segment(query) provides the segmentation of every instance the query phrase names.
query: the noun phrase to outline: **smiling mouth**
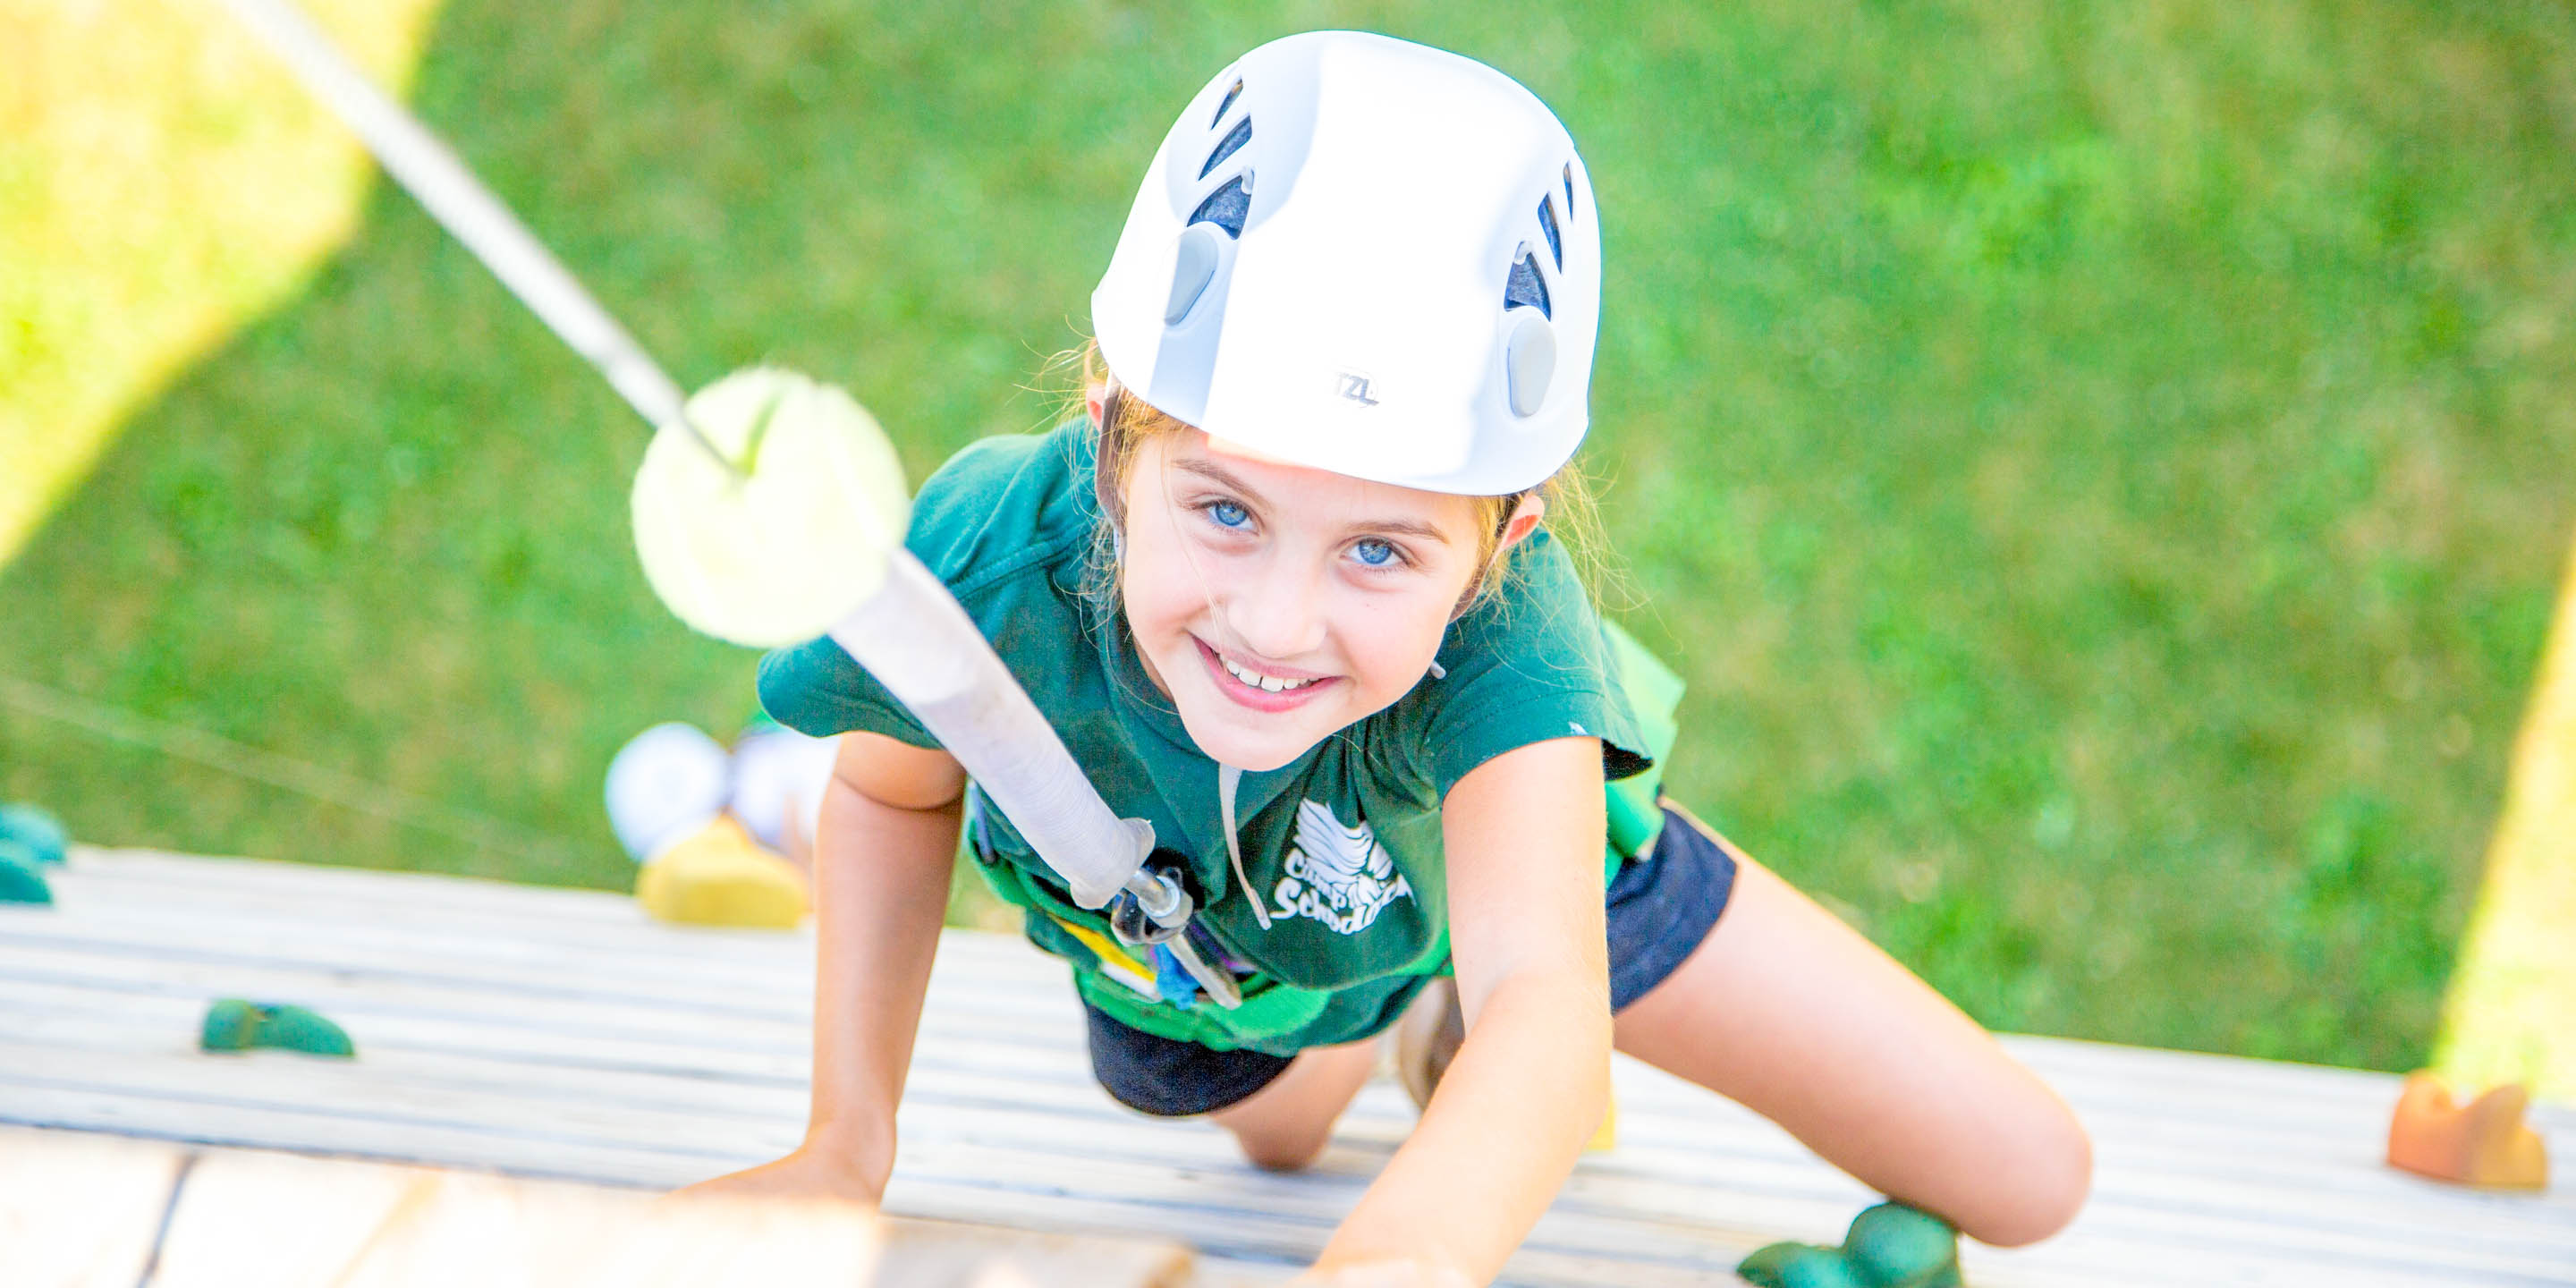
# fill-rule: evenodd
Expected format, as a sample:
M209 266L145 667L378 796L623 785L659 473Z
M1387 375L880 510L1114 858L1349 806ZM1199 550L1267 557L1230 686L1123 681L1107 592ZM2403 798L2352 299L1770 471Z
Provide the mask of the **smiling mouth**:
M1333 682L1336 677L1291 678L1271 675L1242 665L1222 656L1204 642L1193 636L1192 641L1206 662L1221 691L1240 704L1264 711L1281 711L1300 704Z

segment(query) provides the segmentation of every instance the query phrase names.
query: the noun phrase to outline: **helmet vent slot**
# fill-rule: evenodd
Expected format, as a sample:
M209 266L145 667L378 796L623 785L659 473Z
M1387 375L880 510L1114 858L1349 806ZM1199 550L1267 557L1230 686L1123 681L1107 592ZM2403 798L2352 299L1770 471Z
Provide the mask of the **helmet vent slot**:
M1252 139L1252 124L1247 114L1219 143L1202 166L1197 178L1204 179L1221 163L1244 147Z
M1572 172L1570 163L1563 168L1563 180L1566 202L1566 218L1571 219L1575 218L1575 198Z
M1191 214L1188 224L1209 223L1221 228L1231 237L1239 239L1248 214L1249 192L1246 174L1236 176L1206 197Z
M1554 212L1552 199L1543 199L1537 209L1538 219L1552 255L1556 269L1562 273L1564 263L1559 227Z
M1243 91L1244 85L1243 81L1239 79L1232 84L1211 120L1208 128L1212 129L1223 120L1226 113L1237 100Z
M1535 261L1533 252L1525 251L1511 269L1504 295L1504 308L1532 307L1552 320L1552 309L1548 289Z

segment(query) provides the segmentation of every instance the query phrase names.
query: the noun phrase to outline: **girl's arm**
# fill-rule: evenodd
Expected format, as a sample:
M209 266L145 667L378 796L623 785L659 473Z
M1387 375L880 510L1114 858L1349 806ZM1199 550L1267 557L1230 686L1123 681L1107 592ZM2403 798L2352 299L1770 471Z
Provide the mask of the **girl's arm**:
M811 1106L805 1142L784 1159L693 1186L686 1193L818 1193L877 1202L893 1165L896 1111L907 1072L953 871L965 774L952 757L870 733L845 734L822 806L814 859L817 954Z
M1418 1127L1335 1234L1315 1268L1321 1277L1356 1271L1372 1263L1412 1263L1420 1272L1405 1282L1433 1283L1450 1274L1481 1284L1493 1278L1562 1185L1607 1107L1610 1044L1602 852L1606 830L1599 740L1582 736L1532 744L1498 756L1459 780L1442 806L1452 945L1467 1034ZM1379 1282L1362 1271L1345 1282Z

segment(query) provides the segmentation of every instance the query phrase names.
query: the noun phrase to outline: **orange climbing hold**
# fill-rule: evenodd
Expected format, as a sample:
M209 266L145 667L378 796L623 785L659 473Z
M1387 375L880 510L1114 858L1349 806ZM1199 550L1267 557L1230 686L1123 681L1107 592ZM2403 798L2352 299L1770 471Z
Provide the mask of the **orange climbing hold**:
M2408 1076L2391 1122L2387 1158L2390 1165L2440 1180L2483 1188L2541 1190L2547 1187L2547 1160L2544 1143L2524 1119L2529 1093L2520 1083L2493 1087L2465 1105L2456 1104L2448 1087L2430 1072L2420 1071Z

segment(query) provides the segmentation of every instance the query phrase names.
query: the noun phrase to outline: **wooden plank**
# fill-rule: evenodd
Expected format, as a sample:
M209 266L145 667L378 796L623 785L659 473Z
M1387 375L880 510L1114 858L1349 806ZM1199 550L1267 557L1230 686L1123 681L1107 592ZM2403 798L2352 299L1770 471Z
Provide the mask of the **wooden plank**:
M330 1288L356 1263L378 1227L422 1185L426 1174L416 1169L322 1161L267 1154L220 1153L199 1158L180 1188L154 1275L145 1288L248 1288L254 1281L268 1288Z
M0 1128L0 1255L13 1288L132 1288L142 1279L184 1158L182 1150L159 1143Z
M1190 1280L1192 1256L1179 1244L1078 1234L1031 1233L969 1223L877 1218L843 1209L772 1203L665 1203L641 1192L254 1151L212 1149L188 1155L173 1147L94 1133L0 1130L0 1231L11 1288L128 1288L142 1281L148 1258L159 1244L152 1288L251 1285L261 1288L422 1288L735 1283L940 1288L1007 1278L1068 1288L1174 1288Z
M2153 1071L2166 1087L2191 1084L2194 1073L2213 1070L2219 1082L2238 1081L2264 1067L2258 1064L2248 1070L2248 1062L2170 1053L2153 1053L2166 1059L2166 1067ZM2303 1080L2301 1103L2325 1097L2340 1084L2367 1096L2381 1096L2385 1075L2283 1066L2285 1076ZM665 938L694 943L697 931L638 923L611 926L617 940L632 948L637 940L650 940L650 950L633 954L638 961L661 962L668 972L673 953ZM768 953L756 977L780 985L779 993L791 996L800 992L807 947L800 943L791 953ZM951 935L953 942L943 962L943 975L953 977L1002 960L1003 955L966 949L966 945L981 940L987 945L1002 937L976 936L970 933ZM546 962L549 977L559 972L566 964L587 965L596 970L601 954L596 952L562 953L559 933L550 936L522 937L515 942L515 951L555 951L562 960ZM415 946L422 951L437 954L452 962L473 956L455 951L460 944L430 941ZM1016 960L1003 967L1014 972L1030 963L1046 961L1013 941L1005 941ZM178 928L217 926L230 932L231 924L201 915L175 918ZM370 933L374 928L349 918L351 923L332 932L363 939L384 939L385 935ZM2056 1060L2044 1055L2037 1062L2050 1064L2068 1076L2084 1076L2082 1061ZM729 991L729 985L717 988L717 997L695 999L718 1006L739 1004L742 996ZM705 984L710 968L694 961L674 974ZM504 938L473 941L476 946L505 955L514 950L513 942ZM555 895L570 894L623 907L627 902L622 897L597 893L555 891ZM2222 1104L2228 1097L2243 1098L2245 1087L2219 1084L2214 1092ZM729 945L745 942L746 936L719 934L718 938ZM171 925L154 926L154 933L166 938ZM752 960L745 957L727 960L738 965ZM2128 1081L2139 1082L2133 1067ZM1060 974L1062 968L1049 963L1047 967ZM445 923L452 925L459 919L450 916ZM506 895L510 888L504 886L497 893ZM334 877L347 877L346 873L330 873ZM216 865L259 867L263 865ZM305 925L313 924L308 914ZM2087 1044L2072 1044L2079 1049Z
M1829 1213L1829 1218L1834 1218L1834 1216L1839 1216L1839 1213L1846 1213L1851 1210L1845 1206L1835 1213ZM1196 1162L1194 1158L1192 1162Z
M314 1065L315 1073L368 1084L358 1095L358 1113L375 1104L408 1110L448 1091L476 1091L504 1098L517 1097L532 1102L510 1113L550 1125L557 1121L553 1102L579 1101L592 1108L629 1107L691 1114L692 1118L766 1117L769 1134L784 1139L802 1117L802 1095L775 1088L762 1093L757 1104L734 1103L728 1110L722 1102L740 1098L715 1095L718 1087L686 1088L694 1097L631 1105L633 1090L586 1072L505 1068L460 1086L443 1073L440 1056L407 1060L377 1060L361 1071ZM1032 1121L1025 1115L980 1109L965 1121L989 1129L964 1131L967 1140L1020 1139L1042 1148L1082 1149L1099 1128L1079 1122ZM1731 1170L1742 1175L1748 1156L1720 1142L1671 1148L1670 1133L1658 1132L1666 1147L1638 1146L1620 1169L1631 1176L1660 1157L1670 1174L1705 1173L1712 1159L1732 1157ZM1185 1128L1194 1146L1173 1154L1170 1141L1157 1146L1176 1165L1199 1167L1232 1165L1233 1153L1213 1132ZM1783 1141L1756 1172L1768 1189L1797 1188L1797 1178L1815 1173L1801 1151ZM1163 1125L1138 1123L1117 1114L1095 1093L1085 1092L1091 1118L1133 1134L1158 1134ZM934 1122L924 1096L916 1095L907 1107L907 1134L954 1132L954 1125ZM978 1098L983 1106L1007 1105L1017 1089L1004 1082ZM1838 1186L1831 1191L1837 1204L1867 1197L1855 1189ZM636 1130L636 1135L667 1141L668 1133L649 1124ZM527 1096L529 1081L547 1084L543 1097ZM429 1097L413 1093L419 1084L434 1088ZM1579 1174L1569 1194L1579 1194L1583 1177Z
M199 1156L180 1195L150 1288L555 1288L556 1284L627 1288L749 1282L769 1288L937 1287L990 1282L1027 1282L1075 1288L1176 1288L1190 1279L1192 1258L1179 1244L1084 1235L1038 1234L951 1222L885 1221L866 1211L833 1204L726 1201L667 1202L642 1193L478 1174L233 1150L209 1150ZM65 1146L59 1133L48 1157L89 1155L122 1144L105 1137L89 1148ZM54 1215L51 1204L9 1208L9 1212ZM152 1206L156 1224L169 1184L166 1176ZM138 1262L116 1288L136 1282Z
M595 1285L599 1288L698 1288L703 1285L754 1283L769 1288L833 1288L892 1283L875 1275L885 1234L874 1213L854 1205L813 1202L658 1203L644 1194L460 1173L429 1172L407 1202L372 1233L361 1255L328 1284L333 1288L436 1288L464 1284L509 1288ZM337 1163L312 1183L333 1183L356 1164Z
M346 907L447 908L483 915L536 920L614 919L620 914L601 897L608 892L524 885L478 878L259 859L182 855L143 849L83 846L72 850L68 872L124 879L155 889L182 893L221 889L290 890L320 894Z
M377 1039L371 1024L381 1005L397 1005L396 1018L427 1011L448 1021L453 1032L515 1035L514 1042L601 1047L604 1043L667 1040L669 1053L716 1052L734 1061L756 1061L773 1086L797 1086L806 1057L804 1027L745 1017L694 1017L629 997L612 1005L556 999L511 999L506 1020L486 1019L481 1013L502 1005L478 990L447 988L442 982L414 980L378 986L318 969L287 973L263 969L206 975L113 957L89 965L88 977L122 974L149 987L244 992L319 1006L350 1024L365 1045ZM2068 1090L2100 1133L2112 1113L2125 1112L2152 1130L2170 1158L2202 1158L2204 1169L2231 1175L2248 1167L2290 1173L2317 1161L2344 1163L2377 1149L2384 1105L2372 1104L2364 1118L2338 1106L2211 1092L2200 1100L2184 1094L2163 1113L2131 1106L2104 1109L2079 1085ZM964 1016L961 1027L1011 1035L1013 1044L1048 1039L1048 1050L947 1041L962 1017L955 1007L937 1007L926 1029L922 1056L924 1072L962 1072L955 1065L1038 1065L1053 1080L1084 1081L1068 1014L1025 1026L1013 1017L981 1022ZM1685 1125L1715 1113L1720 1102L1695 1089L1684 1090L1692 1106L1675 1105L1674 1116ZM41 974L47 950L0 946L0 962L36 960ZM1627 1108L1633 1122L1657 1107L1632 1099ZM56 960L56 973L78 967Z
M155 1097L116 1087L21 1084L5 1088L7 1121L12 1124L125 1135L190 1144L280 1149L388 1160L412 1160L486 1166L520 1175L672 1188L775 1156L784 1149L763 1155L755 1139L737 1153L718 1160L647 1144L534 1141L470 1125L362 1120L287 1104L224 1104L211 1114L202 1100Z
M993 1196L987 1189L960 1214L965 1215L989 1215L992 1210ZM1845 1207L1839 1211L1827 1213L1817 1225L1824 1226L1838 1223L1839 1218L1851 1209ZM907 1160L906 1168L917 1175L922 1171L920 1164L912 1160ZM2456 1281L2469 1282L2465 1276ZM1320 1229L1316 1237L1320 1242Z
M536 1027L600 1037L697 1033L706 1041L802 1051L810 1030L810 986L692 1004L633 990L584 990L533 979L478 980L423 971L396 973L319 962L289 963L253 957L205 959L174 951L129 951L36 935L0 938L0 982L77 984L165 996L256 996L328 1009L353 1002L382 1011L416 1015L472 1016L497 1027ZM989 1018L1002 1025L1049 1023L1060 1041L1078 1041L1078 1019L1068 995L1021 990L1019 999L1006 1001L988 994L981 1005L945 1007L961 1017ZM943 998L956 994L951 980L938 986Z
M203 935L209 926L227 931L238 921L288 926L320 943L391 936L421 938L451 951L546 955L548 965L580 967L604 961L617 971L675 980L713 974L726 982L810 978L811 932L735 931L663 924L645 917L629 897L593 891L544 890L552 907L574 900L593 914L576 920L534 915L507 896L526 888L484 882L501 900L486 907L454 908L433 900L350 902L330 892L305 888L305 878L221 884L198 890L155 872L141 881L77 865L57 875L57 890L67 900L53 917L58 923L88 925L99 919L137 917L157 920L156 930ZM942 935L944 973L962 979L983 979L998 970L1017 980L1038 963L1063 982L1065 967L1014 936L952 930ZM218 867L280 868L342 881L354 874L295 865L210 860ZM174 860L169 869L182 879L192 870ZM357 873L370 882L381 874Z
M1180 1243L1071 1234L1002 1230L992 1225L891 1217L878 1282L883 1285L935 1285L974 1288L1004 1281L1014 1271L1027 1284L1059 1288L1215 1288L1207 1277L1195 1273L1195 1257Z
M1046 1167L1060 1183L1066 1172L1048 1161L1047 1149L1020 1149L1017 1156L1024 1161L1007 1167L992 1156L958 1162L958 1154L952 1149L913 1149L904 1160L904 1171L909 1175L973 1175L977 1177L1007 1177L1034 1167ZM1190 1194L1190 1190L1147 1190L1139 1195L1133 1182L1112 1182L1116 1178L1086 1172L1081 1181L1099 1190L1122 1190L1133 1203L1166 1203ZM1305 1177L1295 1182L1280 1182L1280 1193L1256 1193L1233 1196L1241 1203L1252 1203L1269 1208L1280 1200L1280 1195L1294 1195L1304 1201L1297 1206L1308 1206L1312 1199L1328 1197L1315 1192L1314 1177ZM1821 1226L1839 1226L1839 1220L1857 1206L1857 1193L1838 1195L1814 1213ZM1348 1195L1309 1207L1309 1227L1318 1239L1340 1209ZM1775 1211L1755 1211L1748 1216L1757 1216L1757 1226L1772 1226L1772 1232L1780 1228L1780 1214ZM1026 1146L1030 1146L1028 1127L1011 1126L998 1132ZM1764 1190L1778 1190L1774 1182L1765 1182ZM1352 1177L1352 1195L1362 1177ZM1546 1243L1546 1231L1540 1231L1539 1247ZM978 1203L992 1203L992 1195L986 1194ZM1818 1234L1828 1234L1833 1229L1821 1229ZM1200 1159L1182 1159L1182 1162L1200 1162ZM1749 1180L1767 1180L1767 1177L1749 1177ZM2459 1265L2469 1271L2471 1265Z
M668 1001L689 996L689 988L713 989L712 995L688 997L699 1004L721 1009L740 1009L746 997L797 998L803 991L804 949L801 945L793 954L770 954L772 960L753 976L771 988L755 988L749 995L709 981L710 969L697 962L678 973L694 981L688 985L671 985L679 993ZM2283 1109L2295 1117L2304 1104L2333 1100L2339 1074L2342 1085L2363 1096L2393 1096L2393 1084L2382 1075L2352 1074L2348 1071L2288 1068L2289 1076L2308 1080L2299 1099L2286 1106L2262 1106L2259 1114L2237 1113L2246 1122L2277 1127L2284 1124ZM2210 1058L2185 1056L2182 1066L2155 1070L2155 1083L2141 1079L2133 1068L2126 1077L2126 1084L2167 1094L2195 1085L2193 1074L2219 1063ZM596 971L603 969L598 952L567 953L562 961L503 962L499 969L518 972L513 978L525 980L527 970L536 970L548 980L565 976L568 966ZM2242 1081L2248 1061L2232 1061L2213 1078L2199 1079L2210 1084L2210 1103L2224 1110L2233 1105L2241 1112L2248 1088L2228 1084L2228 1080ZM670 954L654 932L689 939L689 931L651 926L619 927L630 938L653 939L652 952L634 954L636 960L663 963L662 970L671 971ZM998 961L992 953L966 953L961 943L952 945L943 964L942 976L953 981L967 966ZM2053 1050L2034 1057L2034 1063L2045 1065L2060 1080L2090 1078L2096 1067L2077 1061L2054 1059ZM477 954L457 951L462 945L431 940L412 946L435 961L472 961ZM659 981L634 979L637 972L610 964L610 981L623 980L644 991L662 987ZM1004 968L1017 971L1032 962L1045 962L1022 946L1013 944L1022 960ZM181 930L221 924L203 916L177 919ZM509 944L478 941L484 949L505 956L513 949ZM341 928L334 933L365 937L369 928L355 925ZM2098 1113L2104 1109L2105 1097L2087 1095ZM172 926L153 927L154 935L167 940ZM588 895L592 898L624 902L611 895ZM983 937L960 935L951 939L968 942ZM992 990L1004 996L1014 996L1018 990ZM1044 966L1060 975L1062 967L1048 963ZM2545 1107L2539 1117L2547 1122L2550 1111ZM529 951L527 943L521 942L515 951ZM2161 1109L2169 1113L2171 1103L2161 1103ZM597 979L585 981L585 986L595 986Z

